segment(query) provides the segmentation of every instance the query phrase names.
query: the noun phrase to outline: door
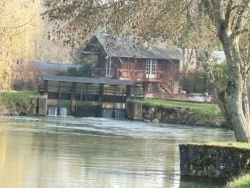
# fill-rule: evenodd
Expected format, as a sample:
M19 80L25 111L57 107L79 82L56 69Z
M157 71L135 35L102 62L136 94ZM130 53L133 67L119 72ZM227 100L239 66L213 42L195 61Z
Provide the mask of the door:
M146 63L146 78L156 78L157 70L157 60L155 59L149 59L151 60L147 60Z
M106 71L105 76L108 77L112 77L113 76L112 71L113 73L112 68L112 62L111 57L109 57L106 62Z

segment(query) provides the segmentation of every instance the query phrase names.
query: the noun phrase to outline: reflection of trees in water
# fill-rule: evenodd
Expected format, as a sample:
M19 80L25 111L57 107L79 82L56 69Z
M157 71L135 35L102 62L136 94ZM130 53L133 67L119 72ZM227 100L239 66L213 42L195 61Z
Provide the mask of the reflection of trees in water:
M195 133L190 128L184 127L176 127L171 125L155 124L122 120L113 120L93 118L51 117L27 118L29 117L19 117L16 119L9 119L2 124L8 124L4 138L0 133L0 149L1 153L0 158L0 176L1 186L11 187L20 187L26 185L31 185L34 187L71 187L75 186L92 187L111 187L115 185L123 185L127 187L173 187L179 184L179 153L178 144L192 139L193 135L197 135L194 141L203 140L207 133L215 136L212 140L221 139L226 133L217 129L218 134L211 134L212 128L209 132L198 127ZM3 160L2 152L6 153ZM228 132L226 138L229 138Z

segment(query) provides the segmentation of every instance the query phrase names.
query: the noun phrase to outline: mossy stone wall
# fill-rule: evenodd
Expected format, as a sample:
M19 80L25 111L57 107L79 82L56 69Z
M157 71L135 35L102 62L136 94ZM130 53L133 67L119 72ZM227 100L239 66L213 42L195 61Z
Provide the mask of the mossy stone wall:
M223 118L224 117L218 117L210 116L210 117L203 115L203 116L197 113L194 109L188 108L170 108L159 106L154 106L131 101L128 101L127 104L126 108L126 112L128 119L137 120L149 121L154 122L170 123L179 124L193 125L210 126L215 126L220 127L225 126L225 122Z
M214 146L202 144L201 145L193 144L182 144L179 146L180 154L180 168L181 176L203 177L222 178L230 178L241 174L250 171L250 148L248 149L239 148L227 146Z

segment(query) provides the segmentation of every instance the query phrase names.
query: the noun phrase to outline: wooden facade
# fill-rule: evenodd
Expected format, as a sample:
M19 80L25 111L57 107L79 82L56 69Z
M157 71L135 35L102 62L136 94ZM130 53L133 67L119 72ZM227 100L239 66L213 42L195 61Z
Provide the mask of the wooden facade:
M135 83L142 83L146 92L159 92L161 91L169 93L178 93L179 83L179 70L181 54L177 48L171 45L171 48L164 43L160 42L151 44L149 43L146 44L142 41L138 42L135 38L129 37L115 37L108 35L99 34L94 36L88 45L84 48L84 53L88 54L92 53L98 56L98 61L95 68L92 68L91 73L92 77L104 77L113 78L121 80L131 80Z

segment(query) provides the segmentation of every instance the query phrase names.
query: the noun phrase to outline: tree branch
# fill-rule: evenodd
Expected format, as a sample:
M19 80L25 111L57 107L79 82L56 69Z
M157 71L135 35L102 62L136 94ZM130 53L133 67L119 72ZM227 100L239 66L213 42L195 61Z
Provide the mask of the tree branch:
M229 0L228 4L227 4L225 16L225 22L224 20L226 28L230 27L230 20L231 16L230 16L233 9L232 4L233 6L233 0Z
M239 32L238 31L243 29L245 25L245 21L247 20L247 17L249 13L250 4L250 0L245 0L238 9L235 21L234 25L235 24L233 31Z

